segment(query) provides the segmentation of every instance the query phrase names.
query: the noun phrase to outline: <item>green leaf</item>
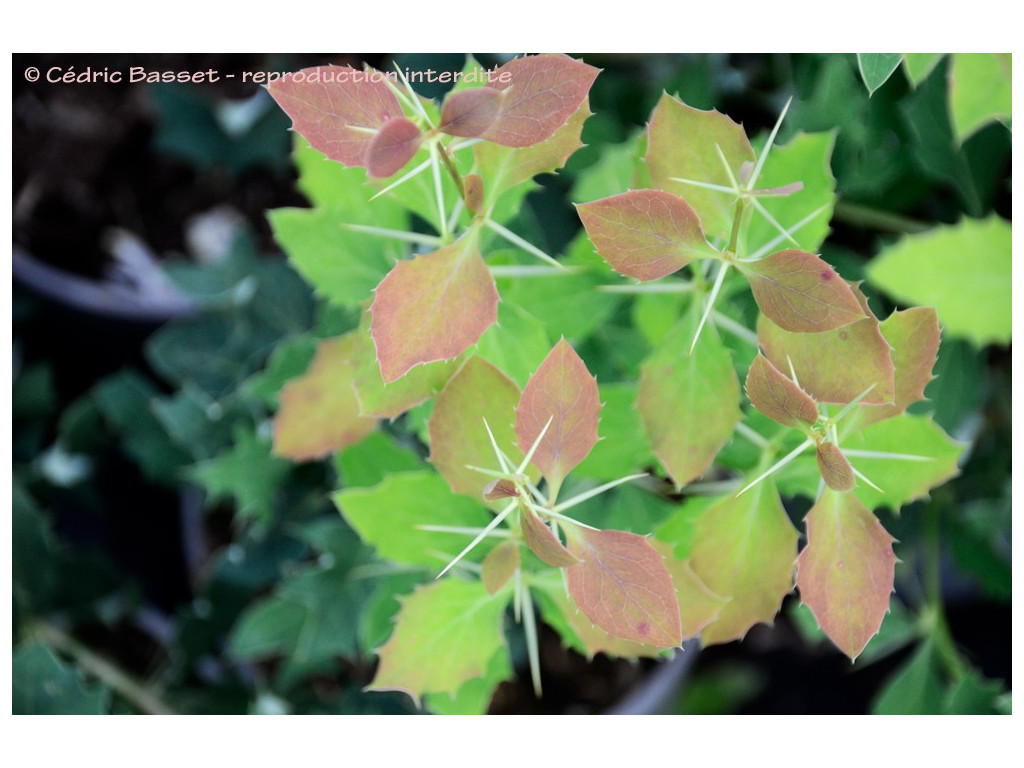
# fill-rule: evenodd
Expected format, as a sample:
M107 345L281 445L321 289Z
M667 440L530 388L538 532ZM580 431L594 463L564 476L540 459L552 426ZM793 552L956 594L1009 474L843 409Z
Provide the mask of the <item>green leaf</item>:
M486 713L495 691L500 683L512 677L513 671L508 653L502 647L491 659L483 676L469 680L453 695L445 693L427 694L424 701L426 707L438 715L481 715Z
M908 78L915 87L928 76L934 67L945 54L939 53L906 53L903 60Z
M496 324L490 327L478 341L476 349L478 355L492 363L521 387L525 386L532 372L536 370L550 351L552 345L544 325L528 311L503 297L498 307L498 318Z
M490 551L483 561L481 569L481 580L489 595L494 595L511 580L520 566L519 544L515 541L506 540Z
M929 638L924 640L905 665L900 668L889 680L872 707L872 714L889 715L921 715L942 713L943 689L938 659L932 640Z
M102 686L86 686L79 672L61 662L48 646L38 643L31 643L17 648L13 654L11 671L12 713L16 715L75 715L104 714L108 712L111 700L110 690Z
M190 468L189 475L202 486L213 499L229 496L235 499L240 516L254 517L264 522L269 522L273 516L274 504L278 488L290 469L289 463L271 455L271 443L260 439L251 431L241 430L235 434L234 446L228 451Z
M715 146L721 149L733 178L739 179L742 164L755 162L754 153L742 127L723 114L695 109L664 93L653 112L648 128L648 146L646 160L653 186L684 198L698 214L705 234L711 242L727 243L731 232L735 207L735 195L673 181L677 178L729 187L733 185Z
M1009 343L1011 338L1011 224L995 216L983 220L965 219L955 226L943 226L921 234L907 236L880 254L867 268L868 279L876 286L900 301L920 305L934 306L946 335L964 337L979 346L989 343Z
M739 383L728 351L712 328L704 328L693 351L689 351L699 321L700 303L694 302L687 316L679 322L662 344L642 366L637 403L648 436L655 453L677 487L682 487L703 473L729 438L741 417Z
M997 700L1007 692L1003 682L984 678L980 672L972 669L966 674L964 678L949 691L946 698L944 709L946 714L972 715L977 714L1002 714L997 704Z
M422 459L409 447L399 444L393 436L381 431L376 431L357 444L346 448L337 453L334 462L343 485L347 487L369 487L379 484L388 474L422 470L427 468Z
M726 497L709 506L695 524L690 552L690 566L712 593L731 599L723 607L718 619L706 627L702 633L702 642L706 645L742 638L755 623L772 621L784 598L792 589L798 534L787 517L777 490L770 479L761 482L740 497Z
M646 436L640 414L636 409L637 387L633 384L607 384L599 387L599 396L603 405L601 418L598 427L599 440L590 453L573 471L573 476L577 478L585 477L607 482L617 479L627 473L650 466L655 460Z
M811 609L823 630L843 653L855 660L878 630L889 607L890 596L893 590L896 558L892 548L893 539L869 510L852 494L826 490L806 518L808 543L797 560L797 584L803 603Z
M760 315L757 327L759 342L768 360L781 371L794 371L800 387L820 403L849 403L872 387L861 402L868 404L892 403L895 395L894 370L891 352L875 318L869 317L841 328L820 333L793 333L780 328L765 316Z
M858 53L857 56L860 73L868 92L873 95L875 91L883 85L897 68L903 59L903 54L895 53Z
M982 126L995 119L1009 120L1012 109L1012 66L1010 53L954 53L953 58L953 67L950 79L950 107L954 128L961 143Z
M474 231L430 254L399 262L377 288L372 307L372 334L384 382L394 382L416 365L455 358L478 339L497 319L498 294L494 282L479 252Z
M500 470L487 430L488 426L499 447L515 461L521 461L523 454L517 451L513 424L520 393L518 387L499 370L481 357L475 356L469 358L437 398L429 423L431 454L430 459L454 491L479 501L490 478L466 466L468 465Z
M682 636L686 638L699 636L703 629L716 620L720 616L723 606L730 600L713 593L693 570L688 561L679 559L674 556L669 545L656 540L651 542L655 549L661 554L671 577L675 590L680 613Z
M748 372L745 388L752 405L760 412L774 421L785 426L795 426L800 422L811 425L817 422L819 418L818 407L814 400L795 383L781 372L762 355L758 354Z
M640 145L643 137L643 133L635 133L631 139L619 144L602 146L600 155L596 162L580 172L572 188L570 199L580 203L587 203L619 193L624 189L634 189L644 185L637 183L638 168L641 164L642 149Z
M891 348L895 372L895 400L893 404L874 407L864 407L865 417L873 422L901 414L911 405L925 398L925 388L934 378L932 374L939 348L941 333L935 311L930 308L912 308L904 311L896 311L880 324L879 328Z
M320 343L311 366L301 377L291 380L280 393L281 406L274 421L274 454L300 461L314 459L358 442L375 429L376 419L362 416L353 384L354 373L353 359L358 341L354 333Z
M718 253L706 243L698 215L685 200L663 191L645 189L631 191L596 201L577 205L577 212L598 253L620 274L645 281L661 278L679 270L696 258L708 257Z
M331 159L348 166L364 166L366 155L376 133L388 119L401 116L403 112L397 98L382 78L372 78L348 66L327 65L305 69L276 80L267 87L270 94L293 120L293 129L307 139L311 145Z
M851 465L881 488L880 492L861 482L854 492L869 509L885 506L895 510L914 500L926 497L929 490L942 484L958 474L958 462L965 449L964 445L953 440L928 417L905 414L870 425L854 435L842 438L842 448L848 452L855 450L902 454L922 457L927 460L910 461L848 455Z
M482 504L452 492L443 478L431 472L404 472L387 477L376 487L343 490L334 495L334 501L345 519L360 535L365 542L376 549L380 557L407 565L440 568L457 555L471 539L465 534L422 530L420 526L441 526L483 528L490 522L491 517ZM490 539L485 539L468 557L474 560L480 560L486 553Z
M865 312L848 284L840 278L833 268L816 255L796 250L784 250L752 263L742 263L738 265L750 282L754 297L761 311L777 325L787 331L799 333L817 333L843 327L864 318Z
M599 73L598 69L562 54L542 54L514 59L498 68L489 79L489 85L501 91L500 108L494 121L483 135L488 141L508 147L527 147L546 140L567 122L586 99L591 86Z
M830 231L829 225L836 198L835 192L836 182L832 172L833 152L838 133L834 130L809 134L798 133L785 145L773 145L756 184L761 189L781 188L800 181L802 188L788 195L758 195L757 200L779 224L789 231L801 250L817 254ZM751 215L745 234L745 252L751 254L779 240L779 230L756 209ZM807 217L817 212L814 217L808 221Z
M569 551L580 561L566 569L569 592L582 612L598 626L616 636L633 642L664 647L678 646L682 640L681 620L673 582L660 555L645 537L625 532L569 528L567 532Z
M527 453L547 426L543 437L533 456L533 464L541 470L548 482L554 498L565 476L588 455L598 439L598 424L601 407L596 380L589 372L585 364L569 343L562 339L551 351L529 381L521 396L516 412L515 430L521 452Z
M492 657L503 649L502 621L509 596L507 591L491 596L480 582L466 582L451 578L420 588L402 600L393 636L379 651L380 664L369 690L398 690L406 692L418 702L424 694L442 692L456 693L467 681L486 675Z

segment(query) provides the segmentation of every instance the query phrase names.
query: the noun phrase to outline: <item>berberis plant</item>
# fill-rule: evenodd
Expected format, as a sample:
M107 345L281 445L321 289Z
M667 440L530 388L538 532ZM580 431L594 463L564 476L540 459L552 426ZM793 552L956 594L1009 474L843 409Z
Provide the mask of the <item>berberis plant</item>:
M481 711L512 670L506 638L506 613L522 626L534 688L541 691L537 614L574 650L631 658L667 655L696 635L704 645L740 640L755 624L772 621L793 585L834 645L854 660L878 631L888 610L898 552L873 510L898 509L955 475L962 448L927 416L906 413L931 380L941 334L934 310L914 307L878 320L861 289L816 255L829 230L835 188L829 165L835 134L799 134L783 147L774 144L783 116L770 135L751 142L740 125L716 111L700 111L666 93L611 180L595 178L574 201L584 229L558 259L509 228L538 175L557 171L579 147L596 68L562 54L517 57L483 77L473 60L440 105L417 94L403 74L325 65L285 76L268 89L294 122L299 183L314 208L274 210L270 222L292 262L328 304L354 312L353 330L321 341L310 367L282 389L274 434L275 453L299 461L340 453L342 467L372 466L381 482L370 487L343 487L334 498L341 515L383 561L376 574L409 574L386 582L387 596L373 605L380 666L370 688L403 690L439 712ZM811 498L804 548L783 499ZM621 339L600 337L603 324L620 312L631 313L634 331ZM432 470L402 451L428 449Z

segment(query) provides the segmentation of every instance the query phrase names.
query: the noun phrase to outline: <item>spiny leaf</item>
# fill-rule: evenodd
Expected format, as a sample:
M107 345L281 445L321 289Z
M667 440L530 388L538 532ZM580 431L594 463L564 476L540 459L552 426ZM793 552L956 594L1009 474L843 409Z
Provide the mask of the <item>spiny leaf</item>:
M587 456L598 439L597 431L601 407L596 380L588 371L584 362L563 338L551 351L527 383L516 411L516 432L520 448L524 454L530 449L550 420L550 425L534 455L533 462L542 472L555 492L567 474Z
M698 636L704 628L717 619L728 599L713 593L693 570L688 561L676 558L672 552L672 547L661 541L651 540L652 546L661 554L672 579L676 594L681 620L682 636L686 638Z
M816 460L823 479L828 487L834 490L842 492L850 491L856 485L856 479L849 461L844 455L841 449L834 443L822 441L818 443L816 451Z
M813 612L821 627L838 648L855 660L872 636L876 634L887 611L893 587L896 558L892 548L893 539L854 494L827 490L806 517L808 543L797 560L797 584L802 600Z
M839 277L833 268L816 255L796 250L783 250L753 263L739 263L740 268L749 279L754 296L762 312L784 330L800 333L821 332L845 326L864 318L865 314L849 285Z
M494 548L485 558L482 564L481 579L488 593L493 596L511 579L520 565L520 557L518 544L511 540L506 540Z
M932 372L936 362L941 336L935 309L921 307L895 312L879 325L881 332L890 346L895 370L895 404L863 408L865 421L877 421L898 415L906 410L908 406L925 398L925 388L933 378Z
M773 420L786 426L794 426L799 422L812 425L820 418L816 402L794 382L782 373L766 358L760 352L751 364L746 381L747 396L756 409Z
M231 495L235 498L239 515L253 517L268 523L273 515L274 503L278 488L289 470L289 464L271 454L271 444L260 439L252 431L238 431L235 435L234 445L228 450L211 459L192 466L188 471L189 476L204 487L211 500Z
M301 134L313 147L331 159L348 166L364 166L367 152L377 130L389 119L401 117L403 112L397 99L383 79L375 79L348 66L329 65L304 69L277 80L267 87L271 95L292 119L294 130Z
M781 500L772 480L766 479L740 497L726 497L708 507L695 524L689 564L707 587L716 594L731 599L723 607L718 619L702 630L702 641L706 645L742 638L755 623L771 621L780 608L783 598L792 590L798 535L785 512Z
M485 426L490 427L499 447L515 461L521 460L522 454L516 450L513 423L520 394L518 387L492 364L477 356L470 357L438 396L428 424L431 450L430 459L454 492L480 499L490 481L486 476L467 467L467 465L499 468Z
M484 675L492 656L503 648L502 618L509 598L506 592L491 596L481 583L448 579L418 589L403 600L391 639L379 650L380 664L369 690L402 690L418 701L424 694L434 692L455 692L467 681Z
M718 153L720 147L734 178L739 178L740 170L744 163L754 163L755 156L743 128L721 113L695 109L664 93L654 111L648 129L647 167L654 187L682 196L699 215L705 235L712 241L727 242L732 228L736 197L730 194L693 186L672 179L679 178L729 187L732 183Z
M541 561L553 567L560 568L572 565L578 562L578 558L571 553L565 548L552 531L538 516L525 506L520 506L520 517L523 535L525 541L530 549Z
M424 700L426 708L438 715L481 715L486 714L497 687L504 681L509 679L514 675L508 651L502 647L490 660L485 675L468 680L454 695L450 693L441 693L427 694Z
M705 328L692 352L688 353L699 320L700 306L695 301L688 316L679 322L662 344L642 366L637 405L655 453L677 487L683 486L702 474L731 435L742 414L739 407L740 388L730 355L712 328Z
M1011 338L1011 224L995 216L985 220L965 219L955 226L943 226L921 234L907 236L885 250L869 264L867 274L870 282L900 301L934 307L946 334L966 338L979 346L989 343L1008 343Z
M425 471L411 471L388 476L379 484L371 488L349 488L334 494L334 502L345 519L367 544L373 546L381 557L407 565L439 568L458 553L470 540L465 534L420 529L423 525L482 528L492 519L481 502L453 494L443 479L434 473ZM486 539L468 557L478 561L489 549L490 539Z
M926 497L929 490L940 485L958 474L957 464L966 446L949 438L943 430L928 417L905 414L867 426L855 434L842 438L843 450L903 454L921 457L926 460L913 461L882 458L869 458L853 455L849 457L851 464L881 488L880 492L862 483L856 489L856 495L871 509L886 505L894 510L911 501Z
M604 531L579 528L569 531L569 550L581 561L567 569L568 589L581 611L597 625L614 635L635 642L665 647L678 646L682 640L681 619L672 580L659 554L644 537L620 531Z
M379 131L373 138L367 150L366 163L367 172L372 177L389 177L401 169L417 153L422 137L417 125L404 117L395 117L384 122Z
M869 317L841 328L820 333L794 333L783 330L762 314L758 320L758 340L766 356L778 369L788 371L791 364L801 387L817 401L825 403L848 403L873 386L862 402L866 404L892 404L895 395L894 370L891 352L875 318Z
M446 98L442 108L440 129L449 135L470 138L483 136L492 125L500 112L503 101L503 91L485 86L452 93Z
M524 147L536 144L552 136L577 110L587 97L590 89L600 70L562 54L542 54L515 59L498 68L490 78L491 85L501 91L503 97L500 110L492 125L482 136L490 141L507 147Z
M473 148L480 175L488 180L484 190L482 210L491 211L500 197L507 191L541 173L553 173L563 166L570 155L582 146L581 135L583 124L591 114L588 100L584 99L580 106L554 134L540 143L520 148L502 146L491 142L482 142Z
M470 233L454 243L429 254L400 262L379 285L370 311L373 317L371 330L384 382L395 381L416 365L456 357L478 340L485 330L496 321L498 296L494 282L478 250L475 233Z
M593 202L577 205L577 211L598 253L619 273L642 280L655 280L679 270L695 258L707 257L717 253L706 243L698 215L684 200L662 190L635 190Z
M279 394L280 407L274 422L274 454L297 460L315 459L358 442L375 429L376 419L362 416L353 385L354 371L352 361L357 341L353 333L339 338L321 342L311 365L305 374L288 382Z

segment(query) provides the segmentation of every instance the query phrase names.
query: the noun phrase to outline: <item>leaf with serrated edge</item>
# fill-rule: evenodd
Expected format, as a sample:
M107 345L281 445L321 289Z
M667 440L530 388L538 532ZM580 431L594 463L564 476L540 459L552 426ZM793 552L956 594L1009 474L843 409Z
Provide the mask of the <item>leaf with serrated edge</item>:
M836 444L828 442L822 442L817 445L816 454L817 463L823 479L827 486L837 491L844 492L852 490L856 483L856 479L850 463L841 450Z
M497 117L503 102L503 91L485 86L456 92L449 95L442 106L440 130L450 135L471 138L482 136L493 124Z
M720 596L730 598L716 620L702 631L702 641L705 645L726 642L743 637L755 623L772 621L784 598L793 588L793 571L797 550L798 533L789 520L773 482L767 478L739 497L726 497L708 507L695 524L689 563L694 571L709 589Z
M466 681L485 675L490 659L503 647L502 619L508 600L507 591L491 596L481 583L448 579L418 589L403 600L391 639L379 650L380 664L369 690L398 690L406 692L418 702L424 694L435 692L456 692Z
M716 253L706 242L698 216L685 200L663 191L643 189L633 191L577 206L577 212L598 253L620 274L644 281L658 279L679 270L696 258L712 256Z
M820 418L816 402L794 382L782 373L762 355L758 354L749 369L745 387L748 397L755 408L766 416L780 424L787 426L794 426L799 422L812 425Z
M371 330L384 381L389 383L399 378L416 365L455 358L476 341L496 321L498 296L494 281L478 250L475 234L471 232L456 242L431 253L398 263L377 287L371 311L373 317Z
M854 660L878 630L887 611L893 587L896 558L892 548L893 539L869 510L852 494L826 490L808 514L806 520L808 543L797 560L797 586L802 600L814 614L823 630L842 652Z
M385 122L369 144L366 157L367 172L372 177L388 177L398 172L417 153L422 137L420 130L413 122L403 117L396 117Z
M547 565L558 568L569 566L577 563L578 559L564 547L555 534L538 516L525 506L520 506L520 517L523 537L527 545L536 556Z
M637 405L655 453L678 488L687 484L705 471L721 448L730 438L740 418L740 387L729 352L711 327L704 328L692 353L688 353L699 319L700 306L696 301L688 316L675 326L662 344L642 366Z
M823 332L848 325L865 317L865 313L849 285L839 277L833 268L816 255L797 250L784 250L752 263L740 263L740 268L749 280L755 298L761 311L784 330L800 333Z
M377 423L375 419L362 416L353 386L354 374L352 359L357 341L351 333L339 338L320 342L314 359L306 373L286 384L279 395L280 407L274 421L274 451L276 455L298 460L307 460L321 457L358 442L372 432Z
M397 99L383 79L374 79L348 66L331 66L308 68L285 76L268 85L268 91L293 121L293 129L299 133L316 149L331 159L348 166L361 166L377 130L389 119L401 117L403 112Z
M911 461L882 458L867 458L853 455L848 458L854 467L883 490L880 492L863 483L858 484L855 493L871 509L886 505L896 511L904 504L927 496L929 490L940 485L958 474L958 462L966 446L951 439L930 417L904 414L869 425L854 434L840 439L843 449L849 451L857 450L918 456L926 460Z
M698 636L704 628L717 619L728 599L720 596L711 591L694 571L687 560L678 559L673 555L671 546L661 541L651 540L651 544L662 556L674 584L681 618L682 636L686 638Z
M518 544L511 540L507 540L495 547L485 558L482 564L481 579L488 593L493 596L511 579L520 565L520 557Z
M588 100L584 99L582 104L563 126L543 142L522 148L505 147L489 142L482 142L473 148L480 175L487 180L481 208L485 211L491 211L499 197L508 190L542 173L553 173L563 166L570 155L583 146L581 139L583 124L591 114Z
M516 432L521 450L525 453L529 451L550 420L550 424L533 456L533 463L541 470L551 487L556 491L567 474L587 456L598 440L598 425L601 405L596 381L574 349L563 338L551 351L527 383L516 411Z
M503 98L497 118L483 136L490 141L507 147L524 147L536 144L550 137L572 116L587 97L590 89L600 70L563 54L542 54L512 60L498 68L489 78L490 86L501 90Z
M672 180L678 178L729 187L731 183L715 145L721 149L735 178L739 178L741 165L755 160L754 153L742 127L720 112L695 109L667 94L663 94L655 109L648 127L648 146L646 161L653 186L683 197L699 215L705 235L712 241L727 242L731 231L735 207L735 195L698 187Z
M895 402L891 405L863 407L863 418L866 423L883 420L901 414L912 404L925 398L925 388L934 377L932 372L936 362L941 336L937 315L932 308L913 308L894 312L878 327L890 346L895 370Z
M478 356L470 357L438 396L428 423L431 450L430 459L454 491L479 500L491 479L479 472L469 469L467 465L499 468L487 430L489 426L499 447L514 461L521 460L523 454L518 452L513 424L520 393L518 387L496 367Z
M597 625L612 634L630 641L662 647L678 646L683 639L678 604L671 577L660 555L645 537L625 532L581 529L567 529L569 549L581 561L567 568L568 590L581 610Z
M758 319L758 340L767 358L778 370L789 371L791 364L801 388L819 402L844 404L852 401L874 385L861 402L868 404L885 404L893 402L895 390L893 363L890 348L880 330L876 319L869 317L839 329L818 333L794 333L783 330L762 314Z
M458 554L472 538L463 533L423 530L420 526L435 526L483 528L493 519L481 502L454 494L436 473L424 471L410 471L387 476L380 484L370 488L348 488L335 494L333 500L344 518L366 543L375 548L381 558L392 560L401 564L439 569ZM467 557L478 562L490 549L494 539L486 538Z

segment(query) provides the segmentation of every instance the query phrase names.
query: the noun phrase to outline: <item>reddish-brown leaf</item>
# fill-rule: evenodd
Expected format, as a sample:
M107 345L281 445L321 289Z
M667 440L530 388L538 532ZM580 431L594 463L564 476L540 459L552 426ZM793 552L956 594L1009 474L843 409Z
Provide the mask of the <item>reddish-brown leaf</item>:
M480 137L493 125L501 109L504 99L504 92L495 88L485 87L478 87L452 93L445 99L441 114L440 130L450 135L471 138Z
M749 280L755 298L762 312L783 329L801 333L826 331L845 326L865 317L865 313L848 283L839 276L832 267L816 255L796 250L784 250L752 263L741 263L740 267Z
M562 54L542 54L512 60L496 70L490 78L491 86L502 91L503 99L498 116L483 137L495 143L510 147L524 147L538 143L552 136L577 110L586 98L593 83L600 70Z
M473 355L451 379L437 398L428 424L431 450L430 459L454 491L479 500L489 483L487 476L470 469L467 465L499 468L487 431L488 425L500 448L516 462L523 456L516 450L514 428L515 409L520 397L519 388L502 372L483 358Z
M550 424L533 457L533 463L543 473L552 489L556 492L565 476L588 455L598 439L598 424L601 405L596 381L574 349L563 338L551 351L529 381L522 395L516 413L516 432L520 448L524 453L529 451L550 420Z
M654 280L675 272L695 259L714 255L715 251L707 244L697 215L683 199L659 190L642 189L579 205L577 211L598 253L619 273L641 280Z
M598 626L614 635L634 642L665 647L678 646L682 640L681 618L672 579L660 555L645 537L621 531L580 529L569 531L569 549L581 561L567 569L568 590L581 611Z
M806 517L808 543L797 560L797 584L802 600L814 614L820 626L841 651L854 660L878 630L889 606L890 595L893 590L896 558L892 548L893 539L869 510L852 494L827 490Z
M894 370L890 348L880 331L878 321L871 316L842 328L820 333L794 333L783 330L762 314L758 319L758 338L765 355L779 370L789 371L791 363L801 388L820 403L849 403L873 385L871 390L862 402L866 404L892 403L894 396Z
M362 416L353 385L354 371L352 360L357 343L354 333L342 337L320 342L315 356L309 368L303 375L288 382L280 393L280 407L274 422L274 451L276 455L298 460L308 460L318 458L360 441L375 429L376 419Z
M511 579L520 565L519 547L514 541L506 540L494 548L485 558L482 564L481 579L488 593L493 596Z
M686 638L698 636L703 629L717 619L728 599L713 593L694 571L687 560L680 560L673 555L671 545L655 540L650 540L653 547L661 554L672 579L675 588L681 619L682 636Z
M415 365L454 358L475 342L496 319L498 296L494 281L476 246L475 238L465 237L432 253L399 262L377 287L372 307L372 334L384 382L390 382L399 378Z
M477 174L469 174L463 178L463 195L466 208L472 213L478 213L483 205L485 189L483 179Z
M524 539L531 550L539 559L548 565L559 568L569 566L578 562L578 559L563 546L554 533L538 516L525 506L521 506L520 511L521 525Z
M823 479L828 487L841 492L849 491L856 485L856 479L852 466L840 449L836 444L829 442L820 442L817 446L817 463Z
M902 414L912 404L925 398L925 388L934 377L932 373L936 360L941 337L937 314L933 308L918 307L895 312L879 325L880 331L892 349L892 355L895 371L895 395L894 404L865 408L863 415L865 425Z
M387 177L396 173L415 155L420 145L422 135L418 127L405 117L396 117L385 122L368 146L365 164L370 177Z
M364 166L367 152L377 130L389 119L401 117L403 113L396 97L382 78L376 78L347 66L329 66L312 67L283 77L268 86L268 91L292 120L294 130L301 134L313 147L331 159L348 166Z
M749 370L745 385L748 397L756 409L776 422L788 426L794 426L799 422L813 424L818 420L819 414L815 401L794 382L782 373L762 355L758 353Z
M501 478L492 481L485 486L482 495L485 501L499 501L519 496L519 491L514 482L505 478Z

